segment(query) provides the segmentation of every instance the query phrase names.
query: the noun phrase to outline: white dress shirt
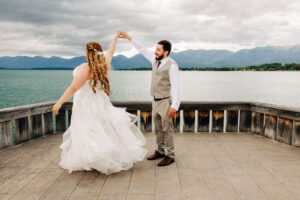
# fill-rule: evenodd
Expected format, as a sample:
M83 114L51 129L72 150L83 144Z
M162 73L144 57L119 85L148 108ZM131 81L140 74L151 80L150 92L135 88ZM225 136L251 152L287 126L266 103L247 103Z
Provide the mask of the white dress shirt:
M180 104L180 81L179 70L178 66L174 60L174 64L172 64L169 71L169 75L171 84L171 90L172 102L171 107L178 111ZM131 42L136 49L153 65L156 61L154 52L153 52L147 48L140 42L134 39ZM158 70L162 68L167 61L172 58L170 58L168 57L161 60L161 63L158 69Z

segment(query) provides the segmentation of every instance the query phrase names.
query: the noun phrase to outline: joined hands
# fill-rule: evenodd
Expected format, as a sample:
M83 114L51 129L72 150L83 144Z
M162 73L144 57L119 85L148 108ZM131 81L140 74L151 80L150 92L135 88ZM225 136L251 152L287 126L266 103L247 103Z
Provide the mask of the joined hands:
M117 37L119 38L128 39L130 42L132 39L132 37L126 32L122 31L118 31L117 33Z

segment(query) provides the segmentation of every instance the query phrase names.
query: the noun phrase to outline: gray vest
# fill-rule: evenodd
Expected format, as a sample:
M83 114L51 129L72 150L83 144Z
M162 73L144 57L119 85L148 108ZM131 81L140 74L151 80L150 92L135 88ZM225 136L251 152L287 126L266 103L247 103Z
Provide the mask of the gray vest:
M171 84L169 74L169 70L172 64L174 64L174 63L170 58L162 67L161 65L158 71L156 62L153 63L152 67L152 71L151 90L151 96L153 96L156 98L165 98L170 96Z

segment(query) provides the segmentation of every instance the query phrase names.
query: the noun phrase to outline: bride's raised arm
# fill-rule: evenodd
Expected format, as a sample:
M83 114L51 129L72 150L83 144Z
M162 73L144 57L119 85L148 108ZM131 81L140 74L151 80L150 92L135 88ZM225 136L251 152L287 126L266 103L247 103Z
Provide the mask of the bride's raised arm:
M116 47L117 43L117 39L120 33L121 32L117 32L114 37L107 52L105 56L106 62L109 68L111 67L111 64L112 58L114 54Z

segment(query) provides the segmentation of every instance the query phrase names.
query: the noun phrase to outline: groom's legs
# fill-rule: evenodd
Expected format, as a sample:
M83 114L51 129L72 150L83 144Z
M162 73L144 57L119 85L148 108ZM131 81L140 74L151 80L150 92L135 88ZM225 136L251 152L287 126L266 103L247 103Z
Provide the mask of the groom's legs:
M156 135L156 138L157 150L160 154L164 154L165 156L165 137L162 126L162 120L161 116L158 113L154 113L154 131Z
M167 131L164 131L165 136L164 140L165 138L165 155L169 157L173 158L175 157L174 148L174 128L172 118L168 118L168 126L166 130Z
M173 122L172 118L168 118L168 108L169 110L171 104L171 100L169 99L165 99L165 100L154 102L153 103L154 116L155 130L158 148L158 152L162 153L161 151L167 156L173 158L175 157L174 148L174 129Z

